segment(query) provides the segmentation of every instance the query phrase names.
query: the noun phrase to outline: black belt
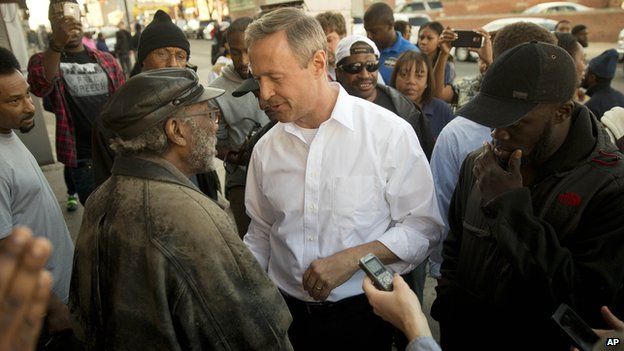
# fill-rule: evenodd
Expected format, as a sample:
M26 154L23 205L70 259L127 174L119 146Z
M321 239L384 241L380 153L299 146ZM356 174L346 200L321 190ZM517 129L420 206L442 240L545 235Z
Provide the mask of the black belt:
M334 302L309 302L300 300L287 294L282 291L280 291L289 308L293 314L300 313L314 314L337 313L343 310L352 309L358 306L368 306L369 304L367 299L364 294L357 295Z

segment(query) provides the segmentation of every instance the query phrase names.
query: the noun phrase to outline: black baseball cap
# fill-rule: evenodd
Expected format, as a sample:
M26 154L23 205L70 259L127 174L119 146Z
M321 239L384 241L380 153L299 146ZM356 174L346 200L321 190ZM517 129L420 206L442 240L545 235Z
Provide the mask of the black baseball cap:
M457 112L457 114L478 123L491 128L499 128L514 124L539 104L562 103L571 100L576 89L577 81L575 65L573 59L564 49L551 44L533 41L528 43L522 44L504 52L495 60L485 73L478 95Z
M256 79L252 77L249 78L245 80L241 84L232 94L235 97L240 97L250 92L259 92L260 88L260 87Z

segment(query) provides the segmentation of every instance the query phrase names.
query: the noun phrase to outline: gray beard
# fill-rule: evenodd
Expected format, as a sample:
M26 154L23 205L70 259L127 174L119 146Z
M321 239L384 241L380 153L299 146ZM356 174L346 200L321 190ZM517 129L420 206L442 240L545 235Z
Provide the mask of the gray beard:
M216 146L217 140L216 135L212 132L210 128L206 128L202 129L197 127L195 121L191 120L189 122L193 128L193 148L187 160L190 167L194 174L199 174L208 172L214 170L214 159L217 153Z

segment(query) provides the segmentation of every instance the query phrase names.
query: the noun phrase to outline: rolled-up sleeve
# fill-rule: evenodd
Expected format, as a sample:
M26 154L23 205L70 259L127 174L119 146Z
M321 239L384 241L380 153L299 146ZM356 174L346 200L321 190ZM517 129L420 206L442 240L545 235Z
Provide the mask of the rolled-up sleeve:
M406 128L399 136L395 145L387 150L387 154L385 158L385 168L388 172L388 176L385 194L389 206L392 219L396 224L385 232L378 240L397 256L402 261L391 265L394 270L400 273L408 272L425 259L440 239L444 226L438 206L430 167L413 130Z

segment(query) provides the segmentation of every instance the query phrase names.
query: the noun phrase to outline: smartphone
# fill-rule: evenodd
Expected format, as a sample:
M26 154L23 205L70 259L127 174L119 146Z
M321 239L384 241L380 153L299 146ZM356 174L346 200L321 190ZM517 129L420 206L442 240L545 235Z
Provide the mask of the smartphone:
M450 44L454 47L480 48L483 44L483 39L484 39L482 35L470 30L458 30L454 32L458 35L458 38Z
M599 336L566 304L562 303L551 317L572 343L581 351L591 351L593 347L599 340Z
M76 21L80 22L81 13L79 4L75 3L65 2L63 5L63 15L66 17L71 17L75 19Z
M389 291L393 291L393 275L391 271L387 269L379 259L374 254L370 253L359 260L359 265L361 269L365 272L372 281L375 286L380 290Z

